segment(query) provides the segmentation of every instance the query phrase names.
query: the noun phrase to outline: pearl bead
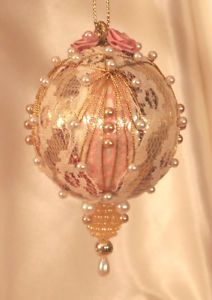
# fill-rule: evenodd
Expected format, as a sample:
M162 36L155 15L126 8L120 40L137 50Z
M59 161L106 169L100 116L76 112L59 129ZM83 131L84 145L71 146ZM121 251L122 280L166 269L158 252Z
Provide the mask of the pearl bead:
M115 61L111 59L112 60L107 60L106 62L106 66L109 71L111 71L115 69L116 67L116 65Z
M59 56L55 56L51 58L51 61L54 65L58 65L61 61L61 60Z
M83 35L82 37L86 39L88 39L92 37L94 33L91 31L86 31Z
M135 78L132 80L132 85L135 87L139 87L141 85L141 81L139 79Z
M115 129L114 124L110 123L106 123L103 127L103 129L105 133L112 133L114 130Z
M79 123L80 124L77 120L72 120L69 124L69 128L71 128L71 129L79 127Z
M116 205L116 208L117 212L122 213L127 212L130 208L130 206L128 202L126 201L121 203L120 203Z
M66 51L68 52L68 56L71 56L76 53L75 49L71 47Z
M106 148L111 148L114 144L112 140L110 139L104 139L103 142L103 146Z
M181 144L183 141L183 137L184 136L180 135L178 137L178 144Z
M149 60L153 62L158 56L157 52L155 51L150 51L148 54L148 56Z
M183 104L179 104L177 105L178 111L179 113L183 113L185 110L185 106Z
M111 193L107 193L103 195L103 200L106 201L110 201L112 198L113 197Z
M67 197L67 192L64 190L60 190L58 194L61 199L63 199Z
M30 121L28 120L27 119L24 123L25 128L28 129L32 129L32 125Z
M47 87L49 84L49 79L45 78L40 78L40 83L41 83L43 87Z
M104 241L102 242L97 242L96 247L96 251L98 255L102 256L110 254L113 252L113 246L111 242L109 241Z
M36 125L38 122L38 118L36 117L37 116L31 115L29 119L29 120L32 125Z
M94 212L95 208L95 206L89 203L83 203L82 208L82 209L86 214L90 214Z
M148 193L152 194L153 193L155 192L155 187L153 186L154 187L150 187L148 191Z
M132 172L130 171L136 171L137 170L137 166L133 164L130 164L128 167L128 171Z
M34 165L39 166L41 164L41 160L37 157L36 156L33 160Z
M166 79L168 85L171 85L175 83L175 79L174 76L167 76Z
M77 63L79 63L81 60L81 55L76 53L72 54L70 58L71 58L72 62Z
M85 225L86 223L86 225L90 223L92 219L90 218L92 217L86 215L84 216L83 216L82 220Z
M34 105L30 104L26 106L26 109L27 113L32 114L33 114L33 106Z
M79 162L76 167L77 167L77 169L81 170L85 170L86 169L86 165L84 163L80 162Z
M108 108L105 108L104 113L105 117L109 117L113 116L114 112L114 109L110 107L106 107Z
M33 143L33 137L30 135L25 138L25 142L29 145L32 145Z
M110 266L107 258L103 257L104 258L101 258L99 263L98 270L99 274L102 276L103 276L107 275L110 271Z
M108 45L105 49L106 54L110 54L113 53L113 48L109 46Z
M144 130L146 128L147 124L147 123L143 118L142 120L138 120L135 124L137 129L140 131Z
M135 61L140 61L141 60L143 56L141 52L136 52L133 56Z
M142 48L142 44L138 42L136 44L136 48L139 50L143 49Z
M185 117L180 117L178 120L178 125L181 130L185 129L187 125L187 118Z
M89 86L91 81L90 78L91 77L87 74L83 76L82 75L81 82L83 86Z
M120 219L123 223L127 223L129 219L129 218L127 214L122 214L120 217Z
M179 164L179 160L175 158L171 160L173 161L170 162L171 167L177 167Z

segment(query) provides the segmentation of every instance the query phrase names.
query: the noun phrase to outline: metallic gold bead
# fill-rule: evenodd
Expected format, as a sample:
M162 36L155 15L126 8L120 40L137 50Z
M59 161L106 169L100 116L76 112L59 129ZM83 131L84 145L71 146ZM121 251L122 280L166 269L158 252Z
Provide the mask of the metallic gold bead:
M106 109L105 107L104 113L105 117L110 117L114 115L114 109L111 107L107 107Z
M111 242L109 241L100 241L102 242L97 242L96 245L96 251L98 255L103 256L111 254L113 251L113 246Z
M107 133L112 133L114 131L115 127L113 123L106 123L103 127L104 132Z
M153 193L155 192L155 187L153 186L154 187L150 187L148 191L148 193L152 194Z
M179 164L179 160L175 158L171 160L173 161L170 162L171 167L177 167Z
M92 220L92 218L90 216L86 215L84 216L83 216L82 220L85 225L86 223L86 225L90 223Z
M171 85L175 83L175 80L174 76L170 76L172 75L168 76L167 75L166 80L168 85Z
M106 148L111 148L114 144L112 140L110 139L104 139L103 142L103 146Z
M120 216L120 220L124 223L127 223L129 219L129 216L127 214L123 214Z
M155 51L150 51L148 54L148 56L149 60L153 62L158 56L157 52Z
M178 137L178 144L181 144L183 141L183 137L184 136L180 135Z
M30 104L26 106L26 110L28 112L26 113L33 114L33 104Z
M33 143L33 139L32 135L30 135L26 137L25 140L25 141L28 145L32 145Z
M177 107L178 107L178 111L179 113L183 113L185 110L185 106L182 104L178 104Z
M24 127L29 130L30 129L32 129L32 125L30 121L28 120L27 119L24 123Z
M186 128L187 124L187 118L185 117L180 117L178 120L178 127L182 130Z

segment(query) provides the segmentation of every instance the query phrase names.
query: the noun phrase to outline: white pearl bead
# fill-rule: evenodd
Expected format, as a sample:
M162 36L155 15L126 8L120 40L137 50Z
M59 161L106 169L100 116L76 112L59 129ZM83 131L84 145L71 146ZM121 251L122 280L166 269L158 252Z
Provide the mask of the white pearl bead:
M40 84L41 82L42 86L47 87L49 84L49 79L45 78L40 78Z
M170 76L172 75L168 76L167 75L166 80L169 86L170 85L171 85L175 83L175 79L174 76Z
M71 129L79 127L79 122L76 120L72 120L69 124L69 128L71 128Z
M106 54L110 54L113 53L113 48L109 46L108 45L105 49Z
M82 208L82 209L86 214L90 214L94 212L95 208L95 206L89 203L83 203Z
M75 63L79 63L81 60L81 55L76 53L72 54L70 58L71 58L71 60Z
M116 64L114 60L107 60L106 62L106 66L108 70L114 70L116 68Z
M155 51L150 51L148 54L148 56L149 60L153 62L158 56L157 52Z
M30 115L29 118L29 122L32 124L36 125L38 122L38 118L36 116L32 115Z
M170 162L171 167L177 167L179 164L179 160L175 158L171 160L173 161Z
M85 170L86 166L84 163L80 162L79 162L76 167L77 167L77 169L81 170Z
M41 162L40 158L36 157L33 159L33 161L34 165L38 166L42 163Z
M184 112L185 110L185 106L183 104L179 104L177 105L178 111L180 114Z
M150 193L150 194L155 192L155 187L154 186L150 188L149 187L148 193Z
M55 56L51 58L51 62L55 65L59 64L61 61L61 59L57 56Z
M107 275L110 271L110 266L107 258L106 257L102 257L100 260L99 264L98 269L100 275L103 276Z
M87 86L89 86L91 81L90 78L91 77L87 74L85 75L83 75L81 79L81 81L82 85Z
M116 208L117 212L121 213L125 213L125 212L129 211L130 207L129 203L126 201L121 203L120 203L116 205Z
M143 118L142 120L138 120L135 124L136 124L136 128L140 131L145 129L147 125L147 123Z
M137 166L133 164L130 164L128 167L128 171L136 171L137 170Z
M139 79L135 78L132 80L132 85L135 87L139 87L141 85L141 81Z
M107 193L103 195L103 200L108 201L110 201L112 198L113 197L111 193Z
M58 194L61 199L63 199L67 197L67 192L64 190L60 190Z
M133 56L135 61L140 61L141 60L143 56L141 52L137 52L133 55L135 56Z
M139 50L143 49L142 48L142 44L138 42L136 44L136 48Z
M185 129L187 125L187 118L185 117L180 117L178 120L178 125L181 130Z
M71 47L66 51L68 52L68 56L71 56L76 53L75 49Z
M86 31L83 35L82 37L86 39L91 38L93 36L93 32L91 31Z

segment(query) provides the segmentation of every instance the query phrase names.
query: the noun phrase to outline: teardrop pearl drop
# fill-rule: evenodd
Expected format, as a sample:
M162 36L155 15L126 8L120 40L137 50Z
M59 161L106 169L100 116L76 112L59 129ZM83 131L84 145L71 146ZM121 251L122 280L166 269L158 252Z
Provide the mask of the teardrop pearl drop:
M104 257L103 256L100 260L99 264L98 269L100 275L103 276L107 275L110 271L110 267L108 259Z

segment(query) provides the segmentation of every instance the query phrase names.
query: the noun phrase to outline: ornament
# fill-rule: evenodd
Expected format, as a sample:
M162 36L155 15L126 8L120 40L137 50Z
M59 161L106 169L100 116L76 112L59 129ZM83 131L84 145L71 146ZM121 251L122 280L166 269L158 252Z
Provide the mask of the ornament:
M115 236L122 225L128 221L129 204L127 200L145 192L151 193L155 192L155 185L172 167L176 167L179 163L175 156L177 145L183 141L181 130L185 129L187 122L186 118L181 115L184 111L184 106L177 103L172 87L175 81L173 76L164 76L154 62L157 57L156 51L150 51L146 57L141 51L142 45L127 35L109 27L109 0L107 0L107 24L101 21L97 22L96 11L96 4L94 0L94 15L95 31L88 31L83 34L82 38L72 44L68 51L68 58L62 60L57 56L52 58L53 68L46 77L40 80L41 84L34 103L25 107L30 117L25 123L26 130L31 130L31 134L26 137L26 143L34 146L36 154L34 163L61 188L58 196L62 199L69 195L83 199L83 215L82 220L92 235L97 239L96 252L100 256L99 271L101 275L107 275L110 269L108 255L112 253L113 247L110 239Z

